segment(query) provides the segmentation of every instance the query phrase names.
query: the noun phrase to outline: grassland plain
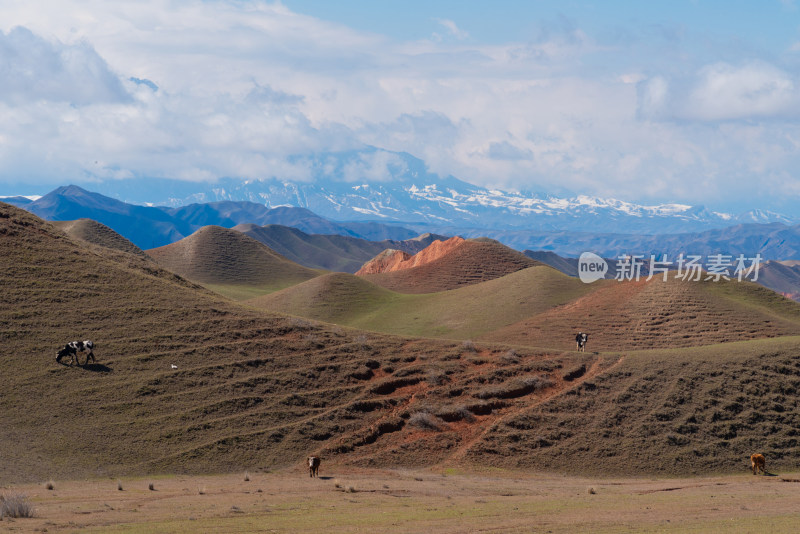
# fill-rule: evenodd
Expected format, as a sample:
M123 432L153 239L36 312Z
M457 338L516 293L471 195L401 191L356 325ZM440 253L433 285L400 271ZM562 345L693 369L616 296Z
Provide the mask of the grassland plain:
M240 473L221 476L176 476L121 479L124 492L117 489L117 480L56 481L52 491L40 484L15 486L13 490L26 494L36 508L35 518L0 521L0 529L18 532L185 533L283 532L302 533L333 532L408 532L431 533L495 532L516 533L543 532L557 533L682 532L727 533L734 532L795 533L800 519L797 484L784 482L800 480L798 473L766 477L744 475L663 479L598 479L488 470L478 472L329 469L326 476L313 480L295 470L253 474L247 482Z
M328 466L374 468L379 466L455 468L472 467L555 471L583 476L699 475L745 471L749 453L764 452L771 472L797 470L798 452L800 337L786 336L694 347L585 353L492 343L403 338L313 322L241 306L162 269L142 257L73 240L52 225L11 206L0 204L0 300L0 339L5 350L0 360L0 447L3 451L0 475L4 483L85 477L261 471L299 464L307 454L320 454ZM55 350L67 340L94 339L99 363L83 368L56 365ZM763 308L761 297L736 294L736 298L715 295L751 309ZM790 325L792 310L768 309Z

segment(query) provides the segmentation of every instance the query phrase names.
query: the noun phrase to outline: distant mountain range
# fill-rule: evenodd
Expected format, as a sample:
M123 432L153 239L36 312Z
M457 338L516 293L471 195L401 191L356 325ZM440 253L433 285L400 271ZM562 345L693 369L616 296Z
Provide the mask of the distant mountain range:
M55 221L72 221L88 219L102 223L142 249L151 249L179 241L205 226L220 226L234 229L256 239L290 260L310 268L354 273L366 262L388 248L414 255L435 240L454 235L465 237L490 237L518 250L524 250L528 257L549 265L572 277L577 275L577 258L583 251L592 251L607 259L610 267L608 277L614 277L615 260L622 254L663 255L673 262L680 253L707 257L714 254L745 255L749 257L760 254L763 261L759 283L794 299L800 299L800 267L795 260L800 259L800 225L788 226L780 223L762 224L745 224L693 233L657 235L612 234L568 232L534 232L522 230L485 230L445 227L441 234L418 234L436 225L411 224L411 228L366 221L338 222L319 216L304 208L288 207L269 208L261 204L245 201L224 201L175 207L157 207L133 205L73 186L61 187L34 201L25 197L5 198L5 202L17 205L45 219ZM85 222L69 229L78 236L88 231Z
M248 201L221 201L176 207L154 207L129 204L73 185L56 189L35 201L20 197L3 199L48 220L72 220L88 218L105 224L144 250L172 243L190 235L202 226L215 225L229 228L242 224L259 226L278 225L293 227L307 234L339 235L371 241L408 241L424 233L435 233L444 236L489 237L518 250L548 251L566 257L576 257L588 250L607 258L616 258L622 254L655 255L667 254L672 260L680 253L707 256L717 254L744 255L751 257L760 253L763 260L800 260L800 225L789 226L783 223L743 224L699 232L664 234L644 234L525 230L496 230L419 223L402 226L371 221L339 222L322 217L304 208L282 206L274 208ZM354 255L345 270L351 271L364 252ZM375 245L360 243L359 247L372 253ZM388 248L406 249L402 246L386 242ZM334 265L314 265L314 267L334 268ZM409 242L409 253L413 253L414 244ZM339 243L344 249L353 245Z
M739 214L720 213L701 206L674 204L644 206L613 199L605 199L579 194L558 197L547 193L522 192L515 193L475 186L451 176L443 177L428 171L423 161L408 154L368 148L362 150L320 154L295 161L309 174L302 180L291 181L275 177L258 180L222 179L214 183L198 183L164 179L137 179L108 181L92 187L97 191L117 199L140 204L179 206L188 204L224 201L248 201L274 208L284 206L307 208L320 216L336 220L369 220L395 224L424 223L440 234L444 228L491 230L555 231L654 234L694 232L746 223L774 223L793 224L799 221L783 215L761 210L754 210Z
M706 256L718 254L744 255L751 256L761 253L762 259L787 260L800 258L800 225L789 226L779 223L765 224L743 224L700 232L664 234L642 234L571 232L556 232L459 229L448 227L436 227L432 230L445 234L457 233L465 237L490 237L518 250L537 250L550 251L566 257L577 257L584 252L590 251L607 258L616 258L624 254L649 256L666 254L670 259L675 259L680 253ZM410 230L419 229L416 225L409 225Z
M389 239L402 240L414 238L418 234L405 228L370 222L337 223L319 216L303 208L281 207L272 209L260 204L249 202L217 202L176 207L155 207L130 204L72 185L58 188L34 201L21 197L6 198L1 200L27 210L46 220L61 221L88 218L104 224L128 239L143 250L170 244L190 235L203 226L214 225L228 228L241 224L254 224L259 225L280 224L297 228L307 233L344 235L373 241Z

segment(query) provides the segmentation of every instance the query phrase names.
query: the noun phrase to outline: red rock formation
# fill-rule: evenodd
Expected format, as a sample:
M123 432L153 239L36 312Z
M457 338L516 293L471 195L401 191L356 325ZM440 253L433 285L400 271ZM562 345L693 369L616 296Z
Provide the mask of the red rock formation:
M394 270L395 266L413 257L406 252L394 249L386 249L375 257L364 264L355 274L359 275L379 273Z
M445 256L465 242L463 238L457 236L443 241L439 240L432 242L429 246L412 256L399 250L387 249L374 258L365 263L356 275L372 274L397 271L408 269L433 262Z

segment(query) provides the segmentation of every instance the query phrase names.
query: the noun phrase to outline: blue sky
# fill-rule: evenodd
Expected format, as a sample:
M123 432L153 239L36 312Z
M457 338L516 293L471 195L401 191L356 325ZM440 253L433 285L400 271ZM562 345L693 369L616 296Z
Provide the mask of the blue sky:
M437 20L452 20L477 42L499 44L511 41L524 41L539 38L543 27L563 17L600 39L612 42L622 33L645 33L659 27L669 30L696 33L721 40L742 38L761 50L780 52L795 43L799 36L796 2L727 0L626 1L622 0L590 1L496 0L490 3L482 2L409 0L402 2L368 2L361 0L342 0L334 2L322 0L285 0L284 4L295 11L339 23L364 31L379 33L397 40L425 39L440 30Z
M221 177L315 179L301 155L371 146L408 152L424 160L432 171L488 187L594 195L647 204L677 202L736 212L758 207L800 216L800 7L790 0L708 2L536 1L498 0L494 2L417 1L393 2L290 0L283 1L65 0L37 3L9 0L0 4L0 195L26 193L11 185L26 182L44 189L67 183L85 183L146 176L210 182Z

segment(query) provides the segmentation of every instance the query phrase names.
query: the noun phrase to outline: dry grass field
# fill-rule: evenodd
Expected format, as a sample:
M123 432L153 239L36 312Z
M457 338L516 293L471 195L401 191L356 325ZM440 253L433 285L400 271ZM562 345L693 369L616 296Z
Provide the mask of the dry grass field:
M498 470L479 472L400 470L356 470L323 464L323 476L313 479L298 469L269 473L244 474L54 481L52 491L40 483L0 489L26 494L35 509L35 518L0 520L0 530L11 532L204 533L290 532L295 533L341 532L463 533L467 532L546 533L692 532L715 533L745 532L778 534L796 532L800 519L800 474L754 477L750 474L692 478L591 479L547 474L523 474Z

